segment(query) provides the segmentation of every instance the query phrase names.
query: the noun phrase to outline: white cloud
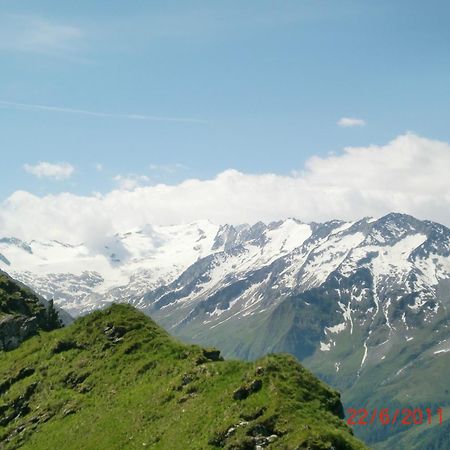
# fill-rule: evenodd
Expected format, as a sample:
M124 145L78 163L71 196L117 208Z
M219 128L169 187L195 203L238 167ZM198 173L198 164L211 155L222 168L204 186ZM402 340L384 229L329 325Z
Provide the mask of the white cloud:
M78 27L72 25L53 22L39 16L3 14L0 17L0 50L16 51L32 53L36 53L60 55L77 50L84 36L83 31Z
M132 190L138 187L150 183L150 178L144 175L132 174L128 174L126 175L117 175L112 179L116 182L120 190Z
M26 164L23 166L25 171L39 178L51 178L55 180L63 180L68 178L72 175L74 171L74 167L67 163L59 163L55 164L47 162L40 162L35 165Z
M366 125L366 123L363 119L344 117L343 117L337 121L337 125L341 127L361 127Z
M237 223L275 220L288 217L296 217L305 221L323 221L333 219L356 219L365 216L379 216L392 211L402 212L450 225L450 179L447 174L450 163L450 144L407 134L398 137L385 145L360 148L347 148L337 155L310 158L303 170L292 175L260 174L247 174L232 170L227 170L208 180L189 179L177 185L162 184L138 187L126 186L103 195L81 196L65 193L40 197L21 191L15 192L0 207L0 236L14 236L25 239L56 239L75 242L84 241L93 243L101 236L105 236L150 224L168 224L185 222L205 218L217 223Z

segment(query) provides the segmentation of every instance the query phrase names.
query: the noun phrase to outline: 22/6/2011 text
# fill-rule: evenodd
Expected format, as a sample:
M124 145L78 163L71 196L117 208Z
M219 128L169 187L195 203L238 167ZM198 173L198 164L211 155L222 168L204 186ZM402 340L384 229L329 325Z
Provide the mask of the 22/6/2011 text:
M348 415L347 424L351 426L363 425L371 425L377 422L383 425L394 425L397 423L404 425L420 425L427 422L430 425L436 421L441 425L443 421L443 411L440 407L433 411L431 408L413 408L393 409L385 408L379 409L375 408L370 412L365 408L355 409L357 408L348 408L347 411Z

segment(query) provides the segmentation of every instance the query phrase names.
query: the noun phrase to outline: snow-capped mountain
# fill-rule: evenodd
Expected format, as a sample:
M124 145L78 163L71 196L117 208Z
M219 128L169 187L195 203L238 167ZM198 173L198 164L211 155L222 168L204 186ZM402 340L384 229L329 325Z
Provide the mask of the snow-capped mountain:
M196 260L209 254L219 227L206 221L200 221L188 225L160 227L147 225L144 229L132 231L109 238L105 244L94 248L82 243L76 245L55 241L42 242L38 241L24 242L18 239L8 237L0 238L0 268L31 287L46 298L54 298L55 302L75 316L88 312L109 302L126 300L172 281Z
M324 349L332 345L334 332L352 328L359 315L381 317L389 330L399 319L405 328L419 319L430 320L446 305L440 296L450 276L450 231L442 225L399 214L391 214L377 220L369 218L354 222L333 221L322 224L308 224L292 219L267 224L218 226L206 221L174 226L151 226L112 237L102 248L94 250L83 244L75 245L54 241L26 243L14 238L0 238L0 268L31 287L46 298L51 298L73 315L79 315L112 301L128 301L152 313L170 327L181 330L200 320L204 330L217 328L230 321L240 320L272 311L285 299L314 289L329 287L339 298L336 303L341 321L329 327L334 331L326 333L321 342ZM350 292L345 290L350 279Z
M43 242L39 241L25 242L12 237L0 237L0 268L31 287L46 298L52 298L74 316L81 315L112 301L130 301L141 303L136 299L142 299L147 292L168 285L194 264L217 253L224 254L235 253L238 241L245 245L249 255L241 255L240 266L250 268L262 267L274 259L291 251L311 233L310 226L294 220L289 220L268 226L261 223L252 226L219 226L207 221L197 221L186 225L168 226L147 226L143 229L113 236L101 247L92 248L82 243L76 245L55 241ZM233 270L231 265L222 267L222 271Z
M113 237L100 248L93 249L83 244L71 245L55 241L26 243L14 238L0 238L0 267L74 315L82 314L112 301L127 301L145 310L174 332L189 338L208 341L219 339L231 329L249 326L256 331L293 300L296 310L302 309L301 316L320 316L320 325L310 334L311 322L295 332L309 333L303 344L287 349L304 359L316 351L331 352L336 345L337 337L345 330L351 334L361 332L364 336L359 370L373 358L382 358L394 335L410 340L414 339L414 328L432 322L447 312L450 274L450 230L444 226L405 215L393 213L379 219L367 218L354 222L332 221L321 224L314 223L306 224L294 219L265 224L261 222L254 225L222 226L203 221L174 226L150 226ZM228 338L224 351L249 358L268 351L286 348L275 340L262 337L254 346ZM450 342L446 338L435 348L436 353L450 348ZM306 299L318 295L325 298L317 305ZM382 336L387 345L370 350ZM311 313L319 305L320 312ZM284 340L289 330L284 328Z
M294 220L240 227L222 226L214 239L210 254L199 259L171 283L134 297L131 301L151 314L176 333L199 341L219 339L217 343L232 329L242 336L241 328L251 328L254 333L263 329L265 322L273 323L271 316L279 314L283 304L294 301L296 309L303 309L301 316L312 316L322 324L299 345L287 349L303 359L316 351L330 352L336 344L336 337L346 329L350 334L364 333L359 369L372 358L382 359L394 334L406 340L414 340L414 329L438 319L447 313L450 272L450 231L442 225L399 214L390 214L377 220L366 218L356 222L333 221L323 224L304 224ZM261 336L256 344L227 339L225 349L231 354L248 357L275 350L286 350L286 346L273 339ZM436 346L435 351L450 349L450 340L445 339ZM304 335L314 325L310 322L297 331ZM375 343L382 337L386 343L384 347ZM378 346L376 351L368 351L372 344ZM290 330L284 326L283 339ZM324 298L316 305L318 295Z

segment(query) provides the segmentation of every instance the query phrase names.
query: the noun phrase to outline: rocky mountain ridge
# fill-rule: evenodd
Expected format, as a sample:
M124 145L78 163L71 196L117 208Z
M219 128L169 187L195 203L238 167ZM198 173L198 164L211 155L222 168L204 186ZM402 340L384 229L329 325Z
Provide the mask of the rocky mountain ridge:
M23 341L37 334L40 330L49 331L61 327L63 323L54 307L52 302L47 302L35 294L29 289L14 280L5 273L0 270L0 351L4 351L11 350L18 347Z

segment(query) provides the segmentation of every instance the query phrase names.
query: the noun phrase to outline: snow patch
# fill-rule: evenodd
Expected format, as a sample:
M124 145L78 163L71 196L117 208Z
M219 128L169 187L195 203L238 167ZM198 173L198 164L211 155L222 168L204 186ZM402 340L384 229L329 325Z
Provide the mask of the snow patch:
M340 333L340 332L345 330L346 328L346 322L345 322L338 324L331 327L326 327L325 330L330 332L333 333Z
M435 355L438 354L449 352L450 352L450 348L445 349L439 350L434 352Z
M330 343L326 344L327 343L320 342L320 350L323 351L329 351L331 350L331 346Z

